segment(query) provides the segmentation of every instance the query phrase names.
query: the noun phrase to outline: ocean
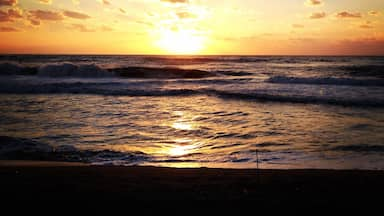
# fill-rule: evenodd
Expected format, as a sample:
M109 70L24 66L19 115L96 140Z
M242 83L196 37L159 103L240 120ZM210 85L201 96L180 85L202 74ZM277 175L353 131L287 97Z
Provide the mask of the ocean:
M1 55L0 60L0 159L71 161L83 162L99 165L143 165L177 167L199 167L297 169L306 168L343 169L384 169L384 57L280 56L183 56L67 55Z

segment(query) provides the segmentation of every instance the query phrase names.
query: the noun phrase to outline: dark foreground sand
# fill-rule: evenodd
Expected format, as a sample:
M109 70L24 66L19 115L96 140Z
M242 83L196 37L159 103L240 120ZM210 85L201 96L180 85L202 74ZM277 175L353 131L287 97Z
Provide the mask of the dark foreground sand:
M35 162L14 162L0 161L1 196L14 201L22 200L31 201L52 201L75 200L88 202L97 201L161 200L252 200L255 205L263 205L274 206L278 204L285 204L303 206L322 206L330 204L346 204L350 206L374 205L376 203L381 203L384 195L384 171L361 171L353 170L349 171L321 170L261 170L239 169L209 169L205 168L193 169L184 169L149 167L123 167L101 166L87 166L83 164Z

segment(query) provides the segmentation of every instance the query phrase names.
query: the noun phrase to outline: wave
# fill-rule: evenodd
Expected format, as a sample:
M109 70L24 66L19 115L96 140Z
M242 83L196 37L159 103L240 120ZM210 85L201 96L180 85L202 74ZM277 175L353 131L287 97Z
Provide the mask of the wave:
M24 82L2 82L0 86L0 93L11 94L87 94L113 96L137 96L164 97L187 96L201 95L210 96L231 100L242 100L264 102L298 103L311 104L326 104L346 106L377 107L384 107L384 100L379 97L370 96L368 97L355 96L355 97L330 94L324 95L313 93L298 94L294 91L291 93L287 91L282 92L278 89L271 89L233 90L230 88L223 90L212 88L163 88L161 80L154 83L151 80L149 83L145 82L123 83L116 82L104 83L71 82L51 83L38 83L36 84Z
M83 162L90 163L100 163L108 161L124 161L125 164L130 164L138 163L149 160L150 156L141 152L120 152L108 150L82 150L70 145L64 145L55 147L30 139L9 137L7 136L0 136L0 159L5 160L32 160L55 161Z
M333 148L332 149L332 150L337 151L344 151L361 152L367 152L365 153L374 152L384 152L384 146L382 145L372 145L361 144L357 145L353 145L337 146Z
M26 66L18 64L5 62L7 63L0 63L0 75L4 76L11 75L36 75L42 77L50 77L54 78L63 77L93 78L102 77L111 77L115 75L93 64L85 64L77 65L69 63L57 64L46 64L39 66Z
M0 75L36 75L40 77L59 78L64 77L87 78L102 78L109 77L132 78L139 78L143 79L147 78L156 79L181 79L213 77L221 73L219 72L210 72L201 70L185 69L165 67L121 67L106 69L100 67L94 64L80 64L78 65L70 63L56 64L48 64L35 67L31 66L27 66L11 63L0 63ZM233 73L232 76L241 76L241 73Z
M142 59L145 62L154 63L158 63L172 65L187 65L210 63L220 63L224 62L233 63L259 63L257 62L283 63L294 64L298 63L319 62L325 62L329 63L336 62L346 62L350 61L348 57L337 57L315 56L254 56L182 56L184 57L176 56L143 56Z
M259 147L261 148L268 147L278 147L283 146L287 146L290 144L284 143L268 142L261 142L263 143L254 144L255 147Z
M337 85L358 86L384 86L384 80L378 79L364 79L342 78L337 78L327 77L323 78L315 77L314 78L308 77L292 77L280 76L276 76L268 79L267 82L271 83L288 84L302 84L323 85Z
M249 76L253 75L253 73L240 71L215 71L216 73L229 76Z
M210 63L214 62L218 63L222 62L235 63L243 63L262 62L266 62L271 61L271 57L256 56L250 57L252 56L187 56L183 57L171 56L146 56L148 57L143 57L144 62L157 63L165 64L170 65L184 65L189 64L187 65L199 64Z
M63 63L65 64L58 64L44 65L39 67L37 75L39 76L46 77L71 77L94 78L111 77L115 75L97 66L92 64L84 65L78 65L67 63Z
M165 67L164 68L142 67L127 67L123 68L108 69L120 77L129 78L147 78L166 79L189 78L201 78L213 76L216 74L210 72L201 70L185 69Z
M24 66L17 64L5 62L6 63L0 63L0 75L4 76L5 75L36 75L38 72L38 68L34 67Z
M338 97L331 96L311 95L299 95L291 94L293 95L285 94L281 94L255 91L246 93L226 91L211 90L206 93L209 95L214 95L223 98L237 100L246 100L251 101L253 100L261 102L271 102L292 103L315 104L325 104L345 106L370 107L384 107L384 100L380 100L376 98L360 98Z
M384 78L384 65L349 65L347 66L341 66L337 68L341 70L347 72L347 74L351 76L366 77L373 77Z

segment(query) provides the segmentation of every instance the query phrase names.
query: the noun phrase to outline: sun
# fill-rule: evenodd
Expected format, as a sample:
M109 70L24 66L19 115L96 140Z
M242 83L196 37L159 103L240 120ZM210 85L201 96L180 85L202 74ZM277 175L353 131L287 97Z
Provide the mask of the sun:
M166 52L170 54L198 54L204 47L205 38L193 30L176 30L178 31L170 30L163 30L160 35L160 39L157 41L157 45Z

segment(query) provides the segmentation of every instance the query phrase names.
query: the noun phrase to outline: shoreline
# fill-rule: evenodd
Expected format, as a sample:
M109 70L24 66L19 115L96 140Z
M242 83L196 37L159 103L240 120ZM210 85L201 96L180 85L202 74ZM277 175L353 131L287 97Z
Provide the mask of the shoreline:
M71 167L88 166L92 166L91 164L78 162L74 162L56 161L49 161L29 160L0 160L0 168L3 167Z
M1 189L3 195L10 197L14 200L38 200L42 201L75 200L89 202L99 201L144 200L254 200L261 204L272 205L277 203L292 204L303 204L312 205L337 203L348 204L352 203L367 204L381 201L375 198L383 194L384 171L368 170L326 170L306 169L286 170L258 169L184 168L178 168L139 166L96 166L79 163L49 162L12 161L0 161L0 175L2 180Z
M132 167L143 168L148 168L171 169L200 169L221 170L256 171L254 172L261 171L279 171L283 172L298 171L304 171L337 172L379 172L377 173L383 172L384 175L384 170L378 169L345 169L337 168L333 169L325 168L307 168L298 166L285 168L281 168L261 167L257 168L249 167L251 168L235 167L209 167L203 166L199 167L191 166L183 166L179 167L173 166L159 166L148 164L150 165L113 165L95 164L83 162L56 161L36 160L0 160L0 168L15 167L115 167L128 168Z

